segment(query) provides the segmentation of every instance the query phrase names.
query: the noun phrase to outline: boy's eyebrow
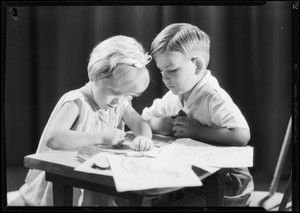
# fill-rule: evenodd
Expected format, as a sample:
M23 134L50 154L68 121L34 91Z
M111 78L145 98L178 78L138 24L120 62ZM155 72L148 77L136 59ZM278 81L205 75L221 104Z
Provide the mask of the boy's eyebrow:
M170 67L172 67L172 65L168 64L170 65L168 65L162 68L166 69Z
M170 67L172 65L169 64L168 63L166 67L160 67L158 63L156 63L156 66L160 69L165 69Z

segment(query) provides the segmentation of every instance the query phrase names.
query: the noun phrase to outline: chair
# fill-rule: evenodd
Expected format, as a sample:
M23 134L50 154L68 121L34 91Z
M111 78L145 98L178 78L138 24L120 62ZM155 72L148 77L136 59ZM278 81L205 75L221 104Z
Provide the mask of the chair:
M280 179L288 150L291 142L292 130L292 117L290 117L288 125L280 153L276 166L276 167L270 187L269 191L253 191L248 201L248 207L262 207L269 211L292 211L292 203L290 202L292 191L292 171L290 177L287 184L286 191L283 193L276 192Z

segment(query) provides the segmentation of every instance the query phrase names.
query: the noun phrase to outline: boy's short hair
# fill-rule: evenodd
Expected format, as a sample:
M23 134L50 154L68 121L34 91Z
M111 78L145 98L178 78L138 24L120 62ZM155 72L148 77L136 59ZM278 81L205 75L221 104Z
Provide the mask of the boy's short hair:
M154 57L159 54L165 52L180 52L185 55L188 55L191 51L196 49L202 51L207 59L207 65L209 60L210 39L208 35L197 27L191 24L185 23L174 23L166 27L156 36L151 45L151 55Z
M103 41L96 45L90 55L88 66L88 76L90 81L98 83L103 79L113 77L119 82L123 85L127 86L126 90L136 93L141 93L148 87L150 80L149 72L146 66L151 60L151 56L146 53L142 45L136 40L134 38L121 35L117 35L109 38Z

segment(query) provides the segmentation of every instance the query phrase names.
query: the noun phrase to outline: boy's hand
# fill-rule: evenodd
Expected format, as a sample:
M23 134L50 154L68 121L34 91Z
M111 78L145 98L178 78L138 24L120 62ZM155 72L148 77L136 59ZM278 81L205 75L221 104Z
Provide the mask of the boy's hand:
M153 141L149 138L142 136L137 136L132 142L130 147L132 150L141 151L145 151L150 150L153 146Z
M113 129L107 129L101 132L102 145L110 145L114 146L119 145L125 140L125 137L126 133L125 132L121 130L116 128L111 128Z
M197 120L188 117L182 116L180 116L176 118L174 122L173 127L174 136L177 137L186 137L193 138L194 135L197 135L197 133L202 126L201 125Z

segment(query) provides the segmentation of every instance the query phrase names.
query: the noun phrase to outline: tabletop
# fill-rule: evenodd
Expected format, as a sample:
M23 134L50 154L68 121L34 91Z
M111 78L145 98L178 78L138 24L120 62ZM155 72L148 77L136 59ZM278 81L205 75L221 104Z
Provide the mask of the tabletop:
M106 175L102 175L82 172L73 170L82 163L76 158L77 150L50 150L45 152L25 156L24 161L24 166L29 169L41 170L46 172L46 180L53 183L54 203L55 206L68 206L72 205L72 193L73 187L96 191L103 193L128 199L130 204L133 206L142 206L145 198L175 191L182 187L178 187L153 189L141 190L137 191L119 192L116 191L115 185L112 173ZM222 205L223 199L223 178L224 174L221 172L217 172L211 173L197 167L191 167L201 180L206 179L211 180L210 192L207 193L211 198L208 204L215 206ZM216 198L215 193L220 194L220 196ZM215 171L224 171L217 168Z

